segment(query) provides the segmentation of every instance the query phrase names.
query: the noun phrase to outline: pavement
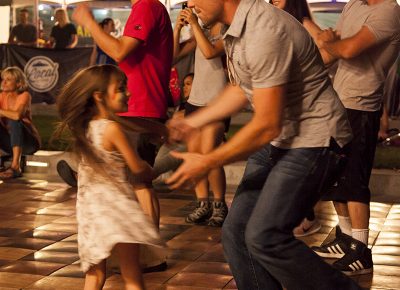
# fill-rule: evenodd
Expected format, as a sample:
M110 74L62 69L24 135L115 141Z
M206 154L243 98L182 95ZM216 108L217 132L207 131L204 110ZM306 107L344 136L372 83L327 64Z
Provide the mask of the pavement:
M73 163L71 155L64 152L51 152L43 151L28 157L29 164L23 178L0 182L0 290L74 290L83 289L84 275L80 269L77 247L77 232L75 212L76 190L65 185L56 175L55 164L60 159L65 159ZM221 289L236 289L236 285L223 254L220 228L185 224L184 217L195 208L194 194L190 191L159 192L161 208L161 235L167 242L167 271L144 274L146 289L190 290ZM373 250L374 270L373 274L354 276L353 279L366 289L400 289L400 173L393 171L379 171L374 171L370 184L373 189L373 200L371 207L369 246ZM318 233L301 239L309 246L318 245L333 236L332 229L338 222L332 205L328 202L320 202L315 209L316 215L323 226ZM229 185L226 197L229 207L233 198L233 194L244 168L244 163L237 163L225 168ZM120 275L109 269L104 289L109 290L125 289ZM238 123L243 123L248 116L244 113ZM329 264L335 260L326 260Z
M0 182L0 290L68 290L83 289L84 275L80 270L77 249L77 231L75 213L76 190L56 180L47 181L46 174L34 173L26 173L23 178L10 181ZM167 257L168 269L163 272L143 274L147 289L189 290L212 289L237 289L234 280L224 257L221 243L220 228L186 224L184 218L195 206L193 191L178 191L159 193L161 208L161 235L168 243ZM374 263L374 273L352 277L365 289L400 289L400 200L393 196L384 196L384 202L372 202L369 243L372 248ZM301 239L309 246L318 245L324 240L332 236L331 229L337 223L332 205L327 202L320 202L316 208L316 214L323 226L317 234ZM107 280L104 289L123 289L123 283L120 275L108 270ZM226 193L229 206L233 197L233 187Z

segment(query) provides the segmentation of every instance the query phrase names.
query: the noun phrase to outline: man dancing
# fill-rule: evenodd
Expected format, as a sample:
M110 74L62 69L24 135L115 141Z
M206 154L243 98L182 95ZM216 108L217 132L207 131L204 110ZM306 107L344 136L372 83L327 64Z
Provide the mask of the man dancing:
M230 212L223 226L223 246L238 289L282 289L282 285L288 289L361 289L353 281L327 264L302 242L295 239L292 232L319 198L319 194L328 185L327 178L334 175L336 168L336 151L351 141L351 131L346 117L345 110L333 88L317 48L306 30L290 15L261 0L189 0L188 5L194 9L206 26L218 21L225 24L223 31L231 83L213 104L182 120L172 120L169 126L172 139L185 139L188 135L196 133L196 128L231 115L243 108L250 101L254 109L253 118L226 143L208 154L172 153L175 157L183 159L183 164L167 182L174 188L181 186L188 182L192 183L212 169L248 157L247 167L234 199Z

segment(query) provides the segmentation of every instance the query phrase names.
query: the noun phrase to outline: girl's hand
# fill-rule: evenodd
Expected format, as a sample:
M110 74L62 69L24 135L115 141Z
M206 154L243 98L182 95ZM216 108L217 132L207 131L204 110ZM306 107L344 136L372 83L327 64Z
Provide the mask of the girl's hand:
M193 25L198 23L198 19L196 15L193 13L192 9L188 8L186 8L180 12L180 14L186 23Z

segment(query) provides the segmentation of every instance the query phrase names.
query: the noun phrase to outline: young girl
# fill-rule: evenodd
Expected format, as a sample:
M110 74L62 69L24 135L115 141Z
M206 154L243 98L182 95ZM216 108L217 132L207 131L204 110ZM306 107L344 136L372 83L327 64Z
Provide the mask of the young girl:
M128 94L126 90L126 77L118 68L112 65L91 66L79 72L72 79L63 89L58 99L58 108L62 121L57 135L67 128L71 133L74 140L74 148L81 160L78 170L79 177L78 182L77 212L78 230L78 246L82 270L86 273L85 290L102 289L105 281L106 259L114 248L119 259L122 276L127 290L136 289L144 289L144 285L139 264L139 244L162 245L155 223L159 217L152 216L151 218L144 213L138 200L143 200L142 196L136 196L127 180L126 165L139 181L135 185L136 194L152 196L147 184L152 180L153 172L150 166L144 161L139 158L135 149L131 147L123 131L124 123L118 120L114 113L122 112L127 109ZM144 128L136 127L137 132L145 132ZM146 213L154 212L154 209L145 208Z
M22 70L17 67L9 67L2 71L1 76L0 109L0 149L5 152L12 155L12 160L10 168L0 168L0 179L5 179L16 178L22 176L22 169L20 165L22 154L32 154L40 148L40 138L38 132L32 123L31 110L31 96L27 90L28 86L26 78Z

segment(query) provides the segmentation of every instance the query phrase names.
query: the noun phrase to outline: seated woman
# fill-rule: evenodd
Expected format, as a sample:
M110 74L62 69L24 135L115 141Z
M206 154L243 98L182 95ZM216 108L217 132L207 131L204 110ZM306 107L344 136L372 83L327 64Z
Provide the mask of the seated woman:
M21 177L22 173L20 162L22 154L32 154L40 148L40 138L37 130L33 125L31 115L31 96L27 90L27 81L23 72L17 67L9 67L2 71L1 76L0 109L0 147L1 151L12 155L12 162L10 168L3 168L0 174L0 179L7 179Z

